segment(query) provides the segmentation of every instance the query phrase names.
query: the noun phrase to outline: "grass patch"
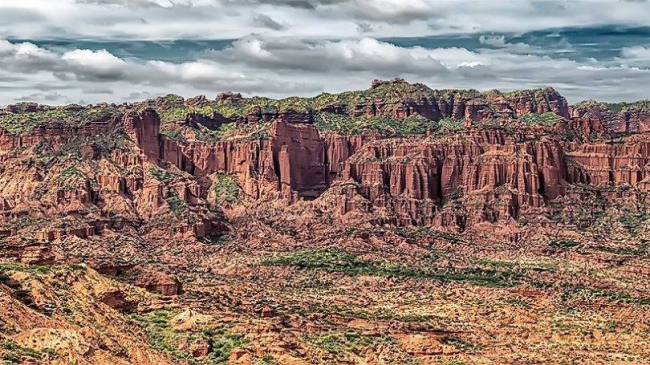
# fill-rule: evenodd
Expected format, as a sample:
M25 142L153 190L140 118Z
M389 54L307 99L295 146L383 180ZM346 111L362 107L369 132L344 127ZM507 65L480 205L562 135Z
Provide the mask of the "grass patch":
M52 267L48 266L24 265L16 263L7 262L5 263L0 263L0 273L13 271L20 272L25 272L35 274L47 274L52 271Z
M403 118L395 118L387 116L365 117L365 116L354 118L347 115L330 113L318 113L315 117L315 123L318 129L322 131L330 131L346 135L350 135L366 133L376 133L388 137L403 137L409 135L420 135L438 128L438 122L418 116Z
M449 132L455 132L459 131L463 129L464 119L459 119L445 118L440 120L438 124L438 128L442 131Z
M119 115L121 113L116 108L110 107L74 108L37 106L30 103L22 103L14 106L12 111L0 116L0 127L15 135L21 135L28 134L38 127L43 125L52 126L61 125L78 127L97 120L102 120Z
M648 242L642 242L637 249L631 248L626 248L606 246L602 245L594 246L593 249L600 251L605 252L622 255L630 255L642 257L648 253Z
M462 352L472 352L480 350L482 346L464 340L457 337L451 336L446 336L441 339L441 342L448 345L452 345Z
M416 266L387 262L367 260L346 252L337 250L307 250L281 257L264 260L262 264L268 266L292 266L302 269L321 270L334 273L341 273L354 276L361 275L429 279L444 281L454 281L469 282L476 285L495 287L504 287L516 285L522 277L520 273L512 271L478 268L480 267L464 268L447 267L441 268Z
M255 362L255 365L278 365L278 363L271 355L267 354L260 359Z
M625 228L634 233L635 233L638 228L650 217L647 213L643 212L638 213L626 212L621 216L619 217L619 221Z

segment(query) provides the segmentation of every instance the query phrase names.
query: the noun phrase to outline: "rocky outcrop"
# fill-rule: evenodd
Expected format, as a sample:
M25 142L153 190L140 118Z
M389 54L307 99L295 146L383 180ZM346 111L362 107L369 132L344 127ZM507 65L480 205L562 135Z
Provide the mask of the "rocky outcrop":
M223 172L236 177L241 182L244 192L251 197L258 198L273 185L276 191L280 191L284 197L290 198L294 193L305 198L316 197L328 186L325 165L325 145L314 125L305 123L289 123L282 120L274 122L268 138L243 138L220 141L216 143L193 142L182 145L163 136L162 143L162 158L179 168L196 176L206 176L216 172Z
M0 129L0 219L8 223L20 218L74 217L75 224L49 225L35 232L35 240L46 243L74 236L84 239L115 229L107 218L118 216L150 238L208 236L221 225L213 201L207 202L216 175L226 174L233 178L248 198L280 197L289 202L315 199L328 189L340 215L355 211L370 213L381 209L375 220L405 225L435 225L466 227L486 222L510 222L532 211L542 210L577 184L626 186L646 192L648 188L648 140L642 134L614 141L615 131L641 132L647 129L647 109L644 104L629 105L615 114L606 105L585 103L570 109L564 98L551 88L510 93L432 90L423 85L396 80L372 83L374 88L342 97L327 95L292 106L289 99L281 101L246 99L236 93L222 94L214 102L203 96L186 100L171 95L76 124L41 123L28 133L18 134ZM373 132L354 135L320 132L314 123L314 113L325 112L353 116L405 118L417 116L436 120L446 118L464 120L459 131L442 129L420 137L386 138ZM191 108L176 125L186 132L176 139L160 133L161 121L154 107L166 112L178 108ZM223 123L239 123L239 134L220 139L199 138L206 128L218 134ZM534 126L517 120L520 116L532 113L553 113L562 118ZM72 150L77 157L43 162L34 157L36 148L60 155ZM25 105L17 113L42 113L41 106ZM8 227L2 230L4 236L19 235L18 228ZM226 111L221 103L232 108L234 116L225 119ZM212 116L199 113L197 107L213 112Z
M132 277L132 281L133 285L144 288L149 291L158 293L165 296L174 296L182 293L182 283L174 276L163 272L155 271L151 269L135 268L128 275Z
M338 175L341 170L341 164L354 154L367 143L375 139L375 136L369 135L341 135L334 133L324 133L322 136L326 150L326 161L328 177L328 181L332 180Z
M125 132L138 146L146 156L156 161L160 157L159 146L160 119L157 113L152 109L147 109L141 113L130 113L125 116L122 122Z
M634 133L650 131L650 107L648 107L648 101L642 101L637 103L616 105L609 107L605 104L590 100L572 107L570 113L572 118L577 118L593 120L603 124L608 129L612 131Z
M554 113L564 118L569 119L569 107L567 102L558 92L551 88L520 91L505 94L498 91L483 93L473 90L468 91L448 90L433 90L421 84L409 84L403 80L398 79L390 81L374 81L369 98L356 101L350 105L328 104L319 110L337 114L347 114L353 117L359 117L364 116L369 118L381 116L387 116L395 118L403 118L418 116L436 120L446 118L459 119L466 119L472 121L484 121L499 118L517 118L522 115L533 113Z
M276 122L271 130L274 159L282 193L287 196L293 191L297 192L301 197L310 198L317 198L327 187L327 178L325 162L325 144L321 138L317 129L313 125L281 122Z
M3 163L0 169L0 222L10 225L8 236L20 235L20 228L10 228L18 220L37 221L38 229L29 230L30 237L41 242L50 242L72 237L84 239L103 234L105 228L117 229L113 222L118 221L139 228L145 223L154 222L167 215L166 234L182 236L204 236L210 234L217 225L217 214L209 210L203 187L191 177L163 170L160 165L165 163L160 158L165 144L159 132L160 121L156 112L150 108L140 112L130 111L125 114L63 127L46 123L27 134L1 133ZM144 234L154 230L145 224Z
M368 200L373 206L393 213L395 223L403 225L451 225L463 228L483 222L509 221L536 209L542 209L555 199L565 194L568 186L575 184L589 184L597 186L626 186L647 192L650 179L650 147L648 139L641 137L619 144L566 142L549 137L534 140L522 132L511 134L499 129L472 128L455 137L443 137L435 139L381 140L367 144L343 164L340 181L355 183L348 187ZM357 207L358 203L350 203L344 198L341 207L343 214ZM463 214L448 216L454 204L461 204ZM347 190L343 196L355 197Z

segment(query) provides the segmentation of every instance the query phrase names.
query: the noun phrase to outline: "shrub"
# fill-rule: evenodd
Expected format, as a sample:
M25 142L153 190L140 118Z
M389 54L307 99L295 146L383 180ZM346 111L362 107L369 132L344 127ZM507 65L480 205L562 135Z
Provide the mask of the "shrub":
M445 119L441 119L438 123L438 129L442 130L443 131L449 131L451 132L460 131L463 127L464 120L460 119L444 118Z
M217 202L222 203L235 203L238 199L240 195L241 190L234 180L226 174L222 173L218 173L215 178L214 187L214 191L216 195Z
M177 195L175 190L170 190L169 193L168 198L167 196L166 201L170 207L170 209L174 212L179 212L185 210L186 206L185 202L182 201Z
M563 119L555 113L551 112L541 113L541 114L537 113L527 114L521 115L519 119L521 123L531 125L546 125L550 126L562 121Z
M179 175L177 175L169 171L162 169L158 167L152 167L149 171L158 181L165 182L169 182Z

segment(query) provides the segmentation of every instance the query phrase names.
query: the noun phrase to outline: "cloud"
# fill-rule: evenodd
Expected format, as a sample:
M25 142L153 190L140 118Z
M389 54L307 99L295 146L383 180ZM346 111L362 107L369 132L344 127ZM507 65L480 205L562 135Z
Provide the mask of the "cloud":
M206 0L205 1L199 0L76 0L76 3L81 4L85 4L105 6L119 6L133 8L143 8L156 7L169 8L177 6L184 6L189 7L194 6L209 5L215 2L214 1Z
M411 49L403 48L371 38L367 38L351 41L328 41L313 43L297 40L273 39L267 39L256 37L248 37L233 43L232 47L212 53L214 59L221 62L239 62L253 68L262 68L272 70L299 70L311 72L354 71L358 72L367 71L380 75L399 74L422 74L446 71L445 67L419 46Z
M0 38L27 39L70 37L80 39L142 39L160 40L183 39L228 39L241 38L254 32L262 26L295 38L343 39L362 30L366 36L375 38L404 36L411 37L435 34L493 32L498 33L513 32L518 33L535 30L566 27L579 27L608 24L627 26L646 26L650 2L609 0L577 0L568 2L556 0L523 0L519 1L503 0L482 1L470 0L59 0L25 0L18 2L0 2L0 13L5 15L0 22Z
M514 43L507 42L505 36L502 35L498 36L491 36L481 35L479 38L479 42L482 44L494 47L495 48L501 48L506 49L510 52L517 53L522 53L543 52L543 50L536 50L528 44L520 42Z
M32 102L36 101L45 102L58 102L67 100L65 96L57 92L51 92L49 93L35 93L19 97L14 100L19 101L27 101Z
M278 31L285 30L287 27L268 16L263 14L258 14L260 15L256 15L253 19L255 25L264 28L266 28Z
M2 9L2 17L0 17L0 25L6 25L10 26L17 23L26 24L31 24L43 21L47 18L41 14L36 10L29 9L8 7Z
M74 50L66 53L61 56L61 60L67 63L67 72L71 72L81 78L92 80L109 80L122 79L129 76L126 70L126 62L116 57L105 50L94 51L83 49Z
M366 20L372 20L391 23L404 24L409 23L415 20L426 20L436 17L433 1L417 0L355 0L344 4L345 9L358 18Z
M646 68L650 68L650 46L636 46L632 47L626 47L622 49L621 54L621 62L630 65L638 67Z
M114 91L112 89L108 88L101 88L103 87L94 88L90 87L92 88L82 89L82 91L83 93L88 94L101 94L110 95L114 93Z
M534 52L524 53L500 37L484 37L482 43L486 46L471 50L461 47L403 47L368 37L356 40L305 40L248 36L221 50L208 52L190 61L173 63L164 61L120 58L106 50L79 49L54 51L45 49L31 43L14 43L0 40L0 104L30 99L35 101L58 104L86 100L91 102L137 100L151 96L175 93L190 97L199 94L215 95L219 92L231 90L251 94L279 97L294 95L313 95L323 91L335 92L365 88L373 78L405 77L411 81L424 83L436 88L472 88L483 90L496 88L506 90L550 86L554 86L573 102L591 97L606 101L647 99L646 85L650 82L650 70L638 66L648 59L646 47L629 47L621 51L620 63L603 62L593 59L578 61ZM12 77L6 86L1 85L6 74ZM60 94L65 89L65 98Z

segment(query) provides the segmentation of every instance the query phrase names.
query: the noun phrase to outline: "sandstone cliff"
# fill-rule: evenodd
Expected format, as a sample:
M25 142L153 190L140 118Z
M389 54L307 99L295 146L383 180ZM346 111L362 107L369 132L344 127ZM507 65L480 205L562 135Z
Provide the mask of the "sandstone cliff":
M247 99L238 94L222 94L212 101L203 96L186 100L173 95L135 105L50 108L31 104L11 106L3 113L0 134L0 209L3 235L14 237L37 226L35 240L52 241L67 236L87 237L130 227L159 238L169 234L185 237L211 236L222 230L221 208L237 199L218 199L220 175L234 180L232 188L241 190L243 200L279 199L285 203L318 199L324 192L335 201L337 214L375 214L375 221L403 225L433 225L462 230L485 222L512 225L525 215L548 212L554 201L575 191L574 186L592 186L599 189L633 189L643 201L650 186L648 168L647 109L643 103L628 105L616 114L603 104L583 103L570 108L564 98L551 88L511 93L433 90L423 85L396 80L373 83L372 89L335 95L324 94L311 99L293 98L278 101L264 98ZM634 134L621 137L619 131Z

